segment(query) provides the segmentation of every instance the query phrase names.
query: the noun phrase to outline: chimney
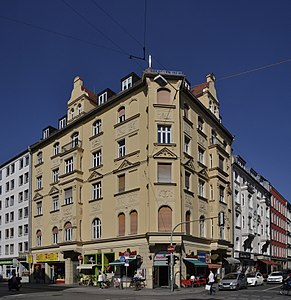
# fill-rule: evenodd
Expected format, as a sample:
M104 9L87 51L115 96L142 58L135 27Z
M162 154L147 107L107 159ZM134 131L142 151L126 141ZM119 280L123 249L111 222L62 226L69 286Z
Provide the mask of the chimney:
M207 82L215 82L215 75L213 73L209 73L211 74L206 75Z

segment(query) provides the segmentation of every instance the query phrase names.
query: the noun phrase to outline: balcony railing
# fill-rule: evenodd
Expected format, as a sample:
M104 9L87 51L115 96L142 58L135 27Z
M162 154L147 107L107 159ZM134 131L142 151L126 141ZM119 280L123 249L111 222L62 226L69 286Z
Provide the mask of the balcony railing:
M67 144L62 147L62 153L65 153L69 151L74 149L82 147L81 146L81 141L79 140L75 140L71 141L71 142Z
M217 137L211 137L210 140L209 139L211 145L218 145L225 150L226 149L226 145L225 143L220 141Z

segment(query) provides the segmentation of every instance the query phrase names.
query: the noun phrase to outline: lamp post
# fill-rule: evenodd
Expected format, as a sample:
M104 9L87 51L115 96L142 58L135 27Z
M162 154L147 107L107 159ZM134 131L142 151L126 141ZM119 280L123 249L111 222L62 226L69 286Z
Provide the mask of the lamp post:
M174 255L172 251L170 254L170 291L173 292L174 290ZM184 224L192 223L193 222L197 222L201 221L200 219L196 219L194 220L181 222L175 225L172 230L171 232L170 239L170 246L173 246L173 234L176 228L181 225ZM212 217L204 218L203 221L208 220L218 219L220 220L219 224L220 226L224 224L224 219L224 215L222 216L219 214L218 216L214 217Z

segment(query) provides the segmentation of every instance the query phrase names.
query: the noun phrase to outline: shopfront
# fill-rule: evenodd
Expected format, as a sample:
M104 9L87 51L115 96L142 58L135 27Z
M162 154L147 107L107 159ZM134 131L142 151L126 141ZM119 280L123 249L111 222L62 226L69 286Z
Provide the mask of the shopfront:
M162 251L155 254L154 258L154 262L153 269L154 267L153 274L153 286L154 288L161 287L165 287L169 286L170 273L170 269L168 265L168 259L169 253L165 251Z

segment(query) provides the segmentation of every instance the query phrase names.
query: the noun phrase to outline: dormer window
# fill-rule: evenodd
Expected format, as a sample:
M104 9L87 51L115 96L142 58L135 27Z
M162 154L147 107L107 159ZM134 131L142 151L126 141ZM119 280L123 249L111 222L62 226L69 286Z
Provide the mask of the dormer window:
M65 127L66 127L66 119L67 121L66 117L62 117L64 118L59 119L59 129L61 129Z
M125 107L121 107L118 111L118 123L120 123L125 121Z
M43 130L43 139L45 139L49 137L49 132L50 134L49 128L45 128L47 129Z
M98 96L98 105L101 105L107 102L107 92L104 92L104 93Z
M123 91L130 88L131 86L132 88L132 77L130 77L126 78L126 79L122 81L122 91Z

